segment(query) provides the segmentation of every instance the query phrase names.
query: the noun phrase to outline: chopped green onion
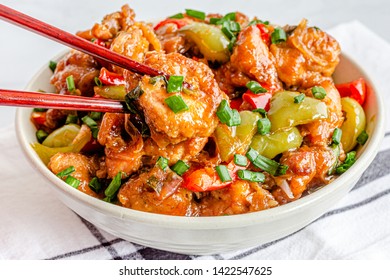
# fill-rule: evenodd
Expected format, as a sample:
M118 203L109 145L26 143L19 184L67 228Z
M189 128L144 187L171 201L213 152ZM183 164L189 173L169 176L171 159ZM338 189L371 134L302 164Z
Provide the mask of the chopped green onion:
M224 17L220 18L210 18L210 24L219 25L223 24L226 21L235 21L236 19L236 13L234 12L233 12L226 14Z
M235 36L233 32L229 29L227 27L223 26L221 29L221 30L228 39L231 40L234 38L235 38Z
M235 38L234 36L230 41L228 45L228 48L230 52L233 52L233 49L235 44L237 40L236 36Z
M184 18L184 17L183 13L178 13L176 14L171 16L168 18L176 19L180 19Z
M175 114L180 112L188 110L189 108L180 95L174 95L169 97L164 100L165 102L168 106Z
M276 44L281 42L285 42L287 40L287 36L285 31L281 28L275 28L272 34L271 35L271 40L273 44Z
M284 175L285 175L289 167L289 166L281 164L280 164L278 169L275 175L277 176Z
M235 126L237 126L241 124L241 117L239 113L236 109L233 109L232 112L232 117L228 120L229 121L225 124L230 127Z
M224 31L222 29L225 28L227 29L234 34L235 33L239 32L241 29L240 24L236 22L231 20L227 20L223 22L222 27L223 28L220 30Z
M49 68L50 68L52 72L54 72L57 66L57 62L53 61L49 61Z
M257 122L258 133L261 135L265 135L270 133L271 125L271 123L269 119L267 118L260 118Z
M57 176L61 178L69 175L75 171L75 167L73 166L71 166L67 168L58 173Z
M106 195L106 197L102 199L104 201L108 203L112 203L113 199L114 198L108 197Z
M265 25L269 25L269 21L264 21L256 19L253 20L248 23L248 27L249 26L261 23Z
M234 163L239 166L247 166L248 162L247 158L244 156L239 154L235 154L234 157Z
M204 12L190 9L187 9L185 10L187 15L201 20L205 20L206 16L206 14Z
M171 169L180 176L181 176L189 169L189 165L184 162L185 161L179 160Z
M48 134L48 133L43 130L38 130L36 133L36 137L39 143L41 143L47 138Z
M161 75L157 76L155 76L150 78L149 81L150 84L154 85L161 80L165 80L165 77Z
M252 110L252 112L257 112L261 114L261 116L265 118L266 116L267 118L267 111L265 109L261 108L257 108L257 109Z
M98 178L96 177L92 178L92 179L89 184L90 189L94 191L95 193L99 193L101 191L102 187L100 182Z
M70 176L67 176L65 180L64 179L65 183L66 183L71 186L77 189L78 188L80 184L80 180L77 179L69 175Z
M99 87L102 87L103 85L103 84L99 78L97 77L95 77L94 80L95 84Z
M241 122L241 118L239 112L235 109L231 109L227 100L223 99L217 109L216 113L221 123L228 125L230 127L239 125Z
M222 18L210 18L209 23L215 25L220 25L222 21Z
M170 93L176 92L180 92L182 91L182 87L184 79L184 77L182 76L170 76L167 87L167 92Z
M93 138L95 138L96 140L99 130L97 124L92 118L88 116L84 116L82 119L83 123L85 123L91 130Z
M73 75L71 75L67 77L66 80L67 88L69 92L72 92L76 90L75 84L74 80Z
M120 170L115 177L112 180L107 188L104 193L106 196L107 197L112 198L114 197L116 193L119 189L121 185L122 172Z
M267 172L272 175L276 174L279 168L280 164L277 162L273 160L267 158L261 155L255 150L252 148L250 148L247 153L246 155L253 165Z
M48 109L40 108L35 108L34 107L33 112L46 112L47 110Z
M356 140L357 140L357 143L361 144L359 145L364 145L368 139L369 137L368 133L364 130L359 134L359 135Z
M294 103L298 104L302 102L304 100L305 96L306 95L302 93L300 94L299 95L294 97Z
M336 172L337 174L341 174L347 171L356 161L356 152L354 151L352 151L346 154L346 158L343 164L342 164L336 168Z
M78 122L78 116L76 115L68 115L66 119L65 124L77 124Z
M341 139L342 135L342 130L339 128L335 128L333 133L332 135L332 139L333 143L337 145L340 144Z
M96 121L100 120L102 116L102 112L90 112L89 116L94 120Z
M219 165L215 168L221 181L223 182L227 182L232 181L232 179L228 170L226 166L224 165Z
M246 86L249 90L256 94L263 93L267 92L267 90L261 86L258 82L254 81L251 81L247 83Z
M164 157L160 156L159 156L156 162L157 166L158 165L164 172L168 166L168 159Z
M311 91L314 97L314 98L319 99L324 99L327 94L324 88L320 86L316 86L312 88Z
M238 170L237 174L240 179L249 181L254 182L264 182L265 180L265 176L263 173L259 172L255 172L247 170Z
M232 13L228 13L221 19L226 20L235 21L236 19L236 12L230 12Z
M250 148L246 154L246 157L252 162L256 159L259 154L257 151L252 148Z

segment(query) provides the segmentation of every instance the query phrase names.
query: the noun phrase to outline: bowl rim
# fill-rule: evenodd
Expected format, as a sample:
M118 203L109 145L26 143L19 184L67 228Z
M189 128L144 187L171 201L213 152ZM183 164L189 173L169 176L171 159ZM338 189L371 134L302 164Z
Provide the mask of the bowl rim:
M377 108L376 119L374 125L374 132L370 137L356 163L342 175L329 184L304 197L286 204L269 209L248 213L226 216L195 217L175 216L145 212L111 204L88 195L78 190L71 187L52 173L40 159L30 145L28 141L27 133L24 127L31 124L25 116L26 112L30 112L33 109L18 108L16 111L15 125L17 137L22 149L30 162L39 172L57 188L61 191L77 200L78 202L86 204L102 213L105 213L123 220L131 220L136 222L159 226L160 227L192 230L211 229L220 229L246 227L254 224L265 223L271 220L279 219L303 209L333 194L343 185L348 185L348 181L352 180L356 173L362 174L375 157L378 151L384 135L385 124L384 111L384 107L382 97L373 83L371 78L351 57L342 52L342 57L344 57L360 71L371 88L373 93L376 97ZM30 90L32 85L47 69L47 65L43 65L31 79L25 89ZM51 59L57 61L70 50L65 50Z

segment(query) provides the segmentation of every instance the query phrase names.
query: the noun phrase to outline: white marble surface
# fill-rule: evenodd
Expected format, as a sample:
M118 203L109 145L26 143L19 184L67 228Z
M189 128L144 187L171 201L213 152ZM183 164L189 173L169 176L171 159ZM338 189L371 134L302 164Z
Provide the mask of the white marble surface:
M326 0L299 0L291 1L281 0L265 1L247 0L243 1L231 0L193 0L189 1L171 0L134 0L130 1L116 0L105 1L87 0L80 1L68 0L1 0L0 3L6 5L63 29L73 33L79 30L88 28L101 19L107 13L118 10L125 3L129 3L135 10L139 19L151 20L173 14L188 8L219 12L223 13L234 10L242 11L250 15L256 15L263 19L267 19L273 22L283 24L294 24L304 17L308 19L311 25L315 25L325 29L330 28L344 22L357 19L386 40L390 42L390 1L386 0ZM0 88L11 89L23 89L30 79L39 68L46 63L56 54L66 47L4 22L0 21L1 42L0 47ZM0 107L0 127L8 126L14 120L15 108L5 107Z

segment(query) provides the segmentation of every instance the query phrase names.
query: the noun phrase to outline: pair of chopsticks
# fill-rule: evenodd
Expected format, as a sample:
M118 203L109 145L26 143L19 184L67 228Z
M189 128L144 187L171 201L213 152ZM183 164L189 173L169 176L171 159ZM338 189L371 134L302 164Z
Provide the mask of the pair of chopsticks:
M148 75L153 76L162 75L169 79L169 75L114 52L67 32L0 4L0 19L21 27L75 49L83 52L107 62L129 70L142 75ZM106 112L127 112L124 104L118 101L104 99L90 98L67 95L50 94L35 92L16 91L12 90L0 89L0 105L8 106L31 107L48 108Z

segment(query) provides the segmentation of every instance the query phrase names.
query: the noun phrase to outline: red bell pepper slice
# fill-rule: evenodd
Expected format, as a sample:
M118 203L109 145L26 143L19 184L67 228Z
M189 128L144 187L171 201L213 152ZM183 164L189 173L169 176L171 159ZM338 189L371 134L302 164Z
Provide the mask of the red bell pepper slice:
M266 28L264 24L260 23L256 25L257 27L260 31L261 37L264 42L267 46L269 46L271 41L269 32L267 28Z
M230 175L233 181L223 182L220 180L219 176L214 167L207 167L195 170L196 171L190 172L190 171L184 174L183 177L184 181L182 186L187 189L196 192L212 191L224 188L228 186L238 178L237 173L238 169L245 169L246 167L237 166L232 161L227 167Z
M336 85L336 87L339 92L341 97L350 97L354 99L361 105L363 104L366 98L366 83L364 79L362 78L357 79L357 80L347 83L340 84Z
M259 94L254 94L249 90L245 93L244 93L242 97L244 101L245 101L252 105L253 108L256 109L261 108L266 110L267 111L269 110L270 106L270 100L272 96L273 95L269 93Z
M155 31L162 27L163 26L167 24L175 24L177 27L179 29L188 24L185 20L179 19L174 19L168 18L158 23L154 28Z
M31 115L31 120L37 128L38 128L45 125L46 119L46 112L33 112Z
M125 85L126 83L124 78L122 75L112 72L108 71L105 67L101 68L99 76L99 80L105 85Z
M231 109L235 109L239 111L240 111L240 108L243 102L242 98L237 98L230 100L230 105Z

